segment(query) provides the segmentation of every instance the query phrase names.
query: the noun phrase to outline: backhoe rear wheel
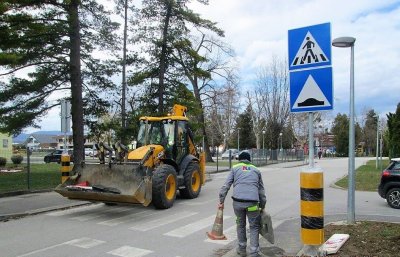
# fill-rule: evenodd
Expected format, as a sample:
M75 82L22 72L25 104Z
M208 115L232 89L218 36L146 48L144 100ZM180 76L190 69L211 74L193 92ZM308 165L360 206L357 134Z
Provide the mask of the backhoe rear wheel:
M155 170L153 175L152 182L152 201L154 206L158 209L166 209L172 207L176 197L177 185L177 178L175 169L170 165L162 164Z
M184 198L190 199L197 198L200 193L201 189L202 181L201 182L200 168L199 163L193 161L189 163L184 175L184 184L185 188L181 189L180 190L180 195Z

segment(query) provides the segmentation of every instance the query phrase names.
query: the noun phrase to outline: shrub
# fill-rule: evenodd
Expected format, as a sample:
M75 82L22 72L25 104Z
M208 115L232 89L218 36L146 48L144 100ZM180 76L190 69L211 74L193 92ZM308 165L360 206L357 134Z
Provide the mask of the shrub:
M21 155L13 155L11 158L11 159L14 165L15 164L21 164L23 160L23 156Z
M7 161L8 160L4 157L0 157L0 167L4 167L6 165Z

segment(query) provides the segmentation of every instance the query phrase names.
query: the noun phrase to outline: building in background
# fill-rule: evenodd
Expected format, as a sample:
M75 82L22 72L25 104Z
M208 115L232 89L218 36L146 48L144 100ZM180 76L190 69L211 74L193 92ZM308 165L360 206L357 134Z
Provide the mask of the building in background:
M0 133L0 157L6 157L9 161L13 153L12 150L12 137L9 135Z
M24 143L24 146L29 148L33 150L44 149L56 149L57 147L57 142L56 137L55 135L41 134L31 134L26 140Z

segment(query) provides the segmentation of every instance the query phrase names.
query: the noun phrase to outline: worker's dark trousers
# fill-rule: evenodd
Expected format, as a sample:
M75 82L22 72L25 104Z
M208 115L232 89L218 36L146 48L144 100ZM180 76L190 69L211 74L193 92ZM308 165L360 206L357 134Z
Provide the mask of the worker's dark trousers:
M259 238L260 220L261 216L259 210L252 211L248 211L249 207L256 205L255 203L247 202L241 202L233 201L233 206L234 212L236 216L237 229L238 247L238 252L246 252L247 241L246 232L246 215L248 220L250 229L250 256L258 256L259 250Z

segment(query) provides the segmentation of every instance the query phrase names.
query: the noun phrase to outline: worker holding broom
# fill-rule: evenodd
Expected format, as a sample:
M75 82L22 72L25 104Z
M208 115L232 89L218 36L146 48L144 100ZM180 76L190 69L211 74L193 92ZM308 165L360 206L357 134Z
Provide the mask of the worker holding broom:
M236 216L238 245L237 252L240 256L246 256L247 237L246 236L246 215L248 220L250 229L250 256L255 257L260 256L259 249L259 240L260 218L261 218L260 211L265 208L266 198L262 177L260 172L251 162L250 154L247 152L242 152L239 156L239 163L233 166L227 178L225 183L222 187L219 194L219 202L218 207L222 209L224 208L224 200L232 184L233 184L233 196L232 194L234 212Z

